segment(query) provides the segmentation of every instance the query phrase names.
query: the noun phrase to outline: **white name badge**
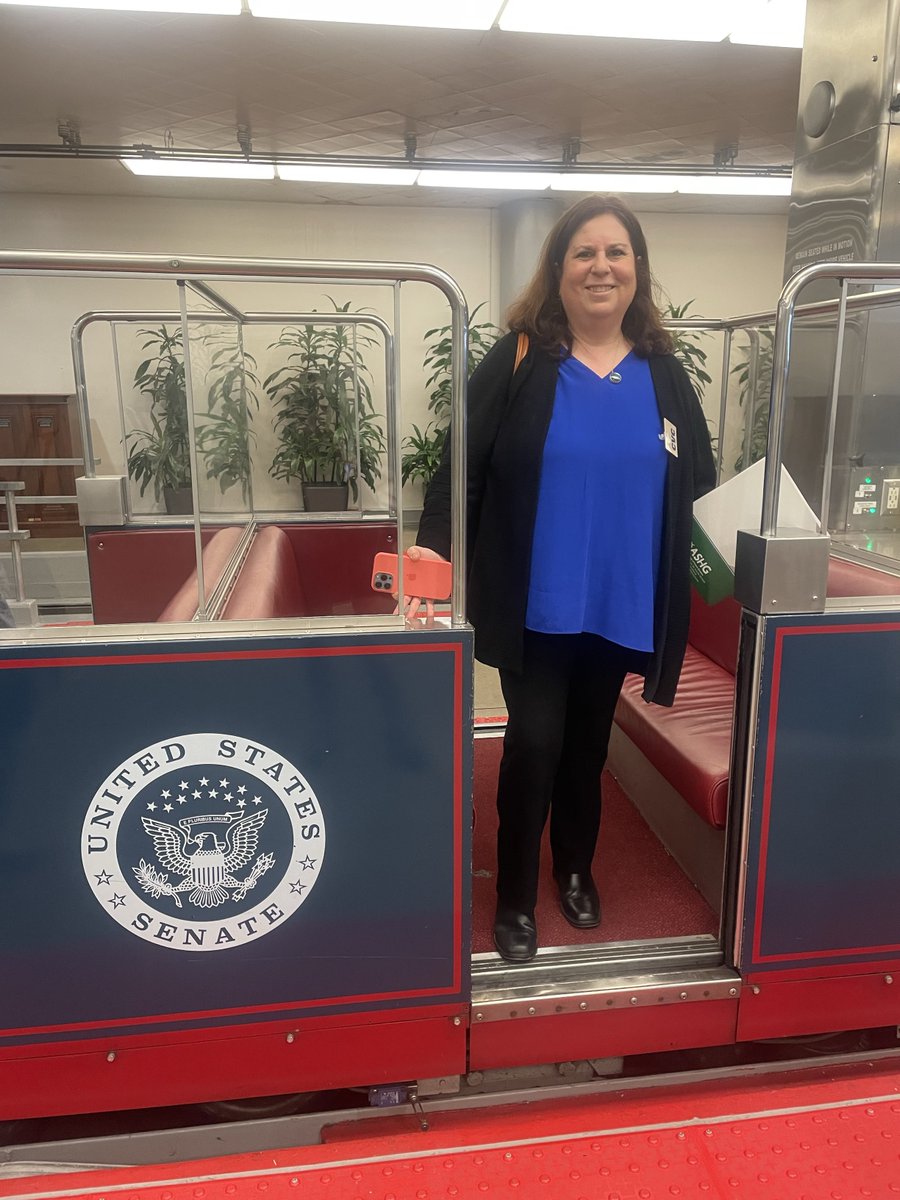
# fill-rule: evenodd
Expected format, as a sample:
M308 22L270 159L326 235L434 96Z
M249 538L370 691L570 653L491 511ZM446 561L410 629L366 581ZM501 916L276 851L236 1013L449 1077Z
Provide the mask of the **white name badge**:
M678 458L677 431L675 425L666 418L664 421L664 431L663 438L666 450L674 457Z

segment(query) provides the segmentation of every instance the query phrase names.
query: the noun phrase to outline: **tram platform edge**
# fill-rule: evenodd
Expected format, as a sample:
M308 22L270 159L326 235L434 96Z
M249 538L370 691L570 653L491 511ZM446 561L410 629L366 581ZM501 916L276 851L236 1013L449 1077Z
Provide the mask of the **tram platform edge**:
M489 1107L451 1109L430 1101L424 1109L325 1126L322 1144L203 1159L0 1180L1 1198L97 1200L126 1195L131 1200L276 1200L297 1195L340 1200L416 1200L498 1194L566 1200L654 1200L679 1194L810 1200L836 1195L885 1197L900 1192L900 1060L893 1054L845 1063L749 1071L690 1081L651 1083L633 1080L600 1094L513 1104L499 1101Z

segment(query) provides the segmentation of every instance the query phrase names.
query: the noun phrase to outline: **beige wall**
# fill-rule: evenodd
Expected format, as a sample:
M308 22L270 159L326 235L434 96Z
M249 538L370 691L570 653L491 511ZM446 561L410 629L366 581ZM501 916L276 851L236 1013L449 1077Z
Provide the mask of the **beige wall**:
M500 320L497 220L494 211L476 208L411 208L288 205L282 203L55 196L6 196L0 216L0 242L3 248L188 255L380 260L434 263L458 281L471 307L487 299L493 320ZM643 217L655 273L662 287L677 304L693 298L695 312L716 317L772 307L780 289L786 222L784 217L652 214ZM86 310L128 308L178 308L177 292L171 283L106 280L15 279L0 284L0 349L4 366L2 392L68 392L73 386L68 336L72 321ZM424 331L448 320L446 303L439 292L423 284L406 284L401 290L401 391L404 427L427 420L422 365ZM368 306L393 323L392 289L226 284L219 290L243 310L328 309L327 295ZM123 465L109 335L96 329L85 339L99 473L119 473ZM270 422L259 422L257 502L261 508L293 503L282 486L269 480L265 469L275 443ZM258 330L250 348L264 354L266 337ZM416 504L419 490L410 488L406 502ZM718 383L715 346L709 346ZM711 416L718 403L707 404Z

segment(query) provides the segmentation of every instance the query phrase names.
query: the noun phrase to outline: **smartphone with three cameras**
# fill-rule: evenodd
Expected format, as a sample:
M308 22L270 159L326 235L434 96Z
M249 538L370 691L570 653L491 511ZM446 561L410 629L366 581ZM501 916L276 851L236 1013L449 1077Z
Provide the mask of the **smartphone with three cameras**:
M450 597L452 586L452 567L449 561L425 559L412 560L404 554L403 567L403 585L405 595L434 600L445 600ZM397 591L398 559L397 554L377 553L374 559L371 583L373 590L391 593Z

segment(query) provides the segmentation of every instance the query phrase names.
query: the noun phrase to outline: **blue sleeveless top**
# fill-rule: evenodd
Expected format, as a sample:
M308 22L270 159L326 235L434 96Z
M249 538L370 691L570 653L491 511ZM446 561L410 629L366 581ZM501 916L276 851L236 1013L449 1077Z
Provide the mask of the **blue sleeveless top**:
M654 650L654 600L660 553L667 465L662 426L648 362L631 352L612 373L622 377L619 383L602 378L572 355L561 361L552 417L545 442L533 544L525 627L538 632L561 634L589 632L638 651Z

